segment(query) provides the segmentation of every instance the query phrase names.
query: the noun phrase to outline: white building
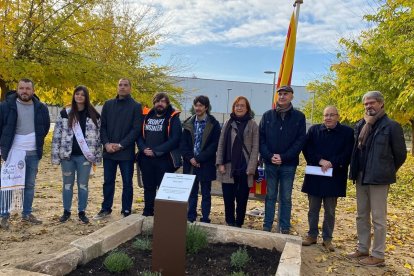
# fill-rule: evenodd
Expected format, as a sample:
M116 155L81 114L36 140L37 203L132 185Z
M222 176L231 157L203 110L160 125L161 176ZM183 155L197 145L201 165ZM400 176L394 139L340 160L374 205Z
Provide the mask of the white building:
M194 98L199 95L204 95L209 97L212 108L211 113L222 123L228 117L227 113L231 113L231 109L233 101L237 96L245 96L249 101L252 109L256 115L255 119L259 121L262 114L271 108L272 104L272 84L234 81L208 79L181 77L173 77L176 81L175 85L183 88L184 92L179 100L182 106L182 119L188 117ZM296 86L292 85L294 92L293 107L300 109L311 96L304 86Z

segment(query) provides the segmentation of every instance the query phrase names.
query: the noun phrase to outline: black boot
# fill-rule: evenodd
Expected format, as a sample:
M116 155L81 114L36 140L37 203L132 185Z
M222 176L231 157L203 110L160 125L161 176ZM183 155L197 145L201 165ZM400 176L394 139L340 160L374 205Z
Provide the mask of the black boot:
M60 217L59 221L62 223L66 222L70 217L71 216L71 212L64 210L64 212L62 216Z
M78 217L79 215L79 220L85 224L89 223L89 220L84 211L80 211L82 212L79 212Z

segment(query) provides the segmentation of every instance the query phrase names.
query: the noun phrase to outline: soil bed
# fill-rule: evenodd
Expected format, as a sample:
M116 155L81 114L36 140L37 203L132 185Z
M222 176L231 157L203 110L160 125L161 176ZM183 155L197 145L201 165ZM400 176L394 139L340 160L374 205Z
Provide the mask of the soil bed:
M200 250L196 255L186 255L186 275L230 275L234 270L230 264L230 256L240 248L246 247L250 260L243 272L249 275L275 275L281 254L274 248L271 252L270 250L247 246L234 243L218 243L216 244L209 244L207 248ZM140 272L151 270L151 266L152 258L151 251L144 251L136 249L131 245L135 239L133 239L117 247L119 251L127 253L133 260L134 264L130 270L117 274L116 275L140 275ZM69 274L70 276L81 275L114 275L107 270L103 264L105 258L110 252L91 261L83 266L79 266L76 270Z

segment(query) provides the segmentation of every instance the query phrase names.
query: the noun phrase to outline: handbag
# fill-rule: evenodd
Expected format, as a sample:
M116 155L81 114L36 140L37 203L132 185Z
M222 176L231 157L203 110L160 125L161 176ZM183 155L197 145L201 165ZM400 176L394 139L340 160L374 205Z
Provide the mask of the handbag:
M266 195L266 191L267 187L266 183L265 172L262 158L259 157L257 163L257 164L255 172L253 185L250 189L249 193L252 194L259 195L261 196ZM250 154L247 149L243 141L239 138L242 142L242 146L244 150L250 159Z

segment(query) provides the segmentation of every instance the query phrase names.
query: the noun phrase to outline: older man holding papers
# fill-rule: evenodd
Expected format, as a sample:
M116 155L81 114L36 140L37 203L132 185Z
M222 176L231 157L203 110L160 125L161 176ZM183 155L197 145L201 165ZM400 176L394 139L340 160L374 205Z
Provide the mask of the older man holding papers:
M348 168L350 161L354 139L352 128L342 125L338 122L339 118L338 110L333 106L329 106L325 108L323 115L324 119L324 124L313 125L308 131L305 145L303 151L308 166L301 192L308 193L309 207L308 217L309 229L307 237L301 242L305 247L317 243L319 214L322 202L324 207L324 218L322 230L323 246L329 251L335 251L331 241L335 222L335 211L337 203L337 197L346 197L346 188ZM316 171L314 166L317 166Z

